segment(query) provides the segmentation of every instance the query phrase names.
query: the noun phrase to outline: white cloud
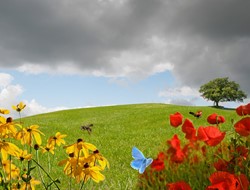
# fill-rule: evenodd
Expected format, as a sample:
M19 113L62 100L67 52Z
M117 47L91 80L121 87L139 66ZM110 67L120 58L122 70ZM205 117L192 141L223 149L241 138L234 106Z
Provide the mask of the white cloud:
M196 97L200 96L200 95L197 89L192 88L188 86L182 86L184 87L174 88L169 88L164 90L159 93L159 96L162 97L170 97L187 96L185 97L192 96Z
M34 99L30 100L32 101L26 100L19 100L22 98L20 98L23 92L23 87L19 84L12 84L14 77L6 73L0 73L0 82L1 80L0 87L0 108L10 109L13 118L18 116L12 108L11 109L12 105L15 105L22 101L26 104L26 108L22 111L22 116L28 116L43 113L51 112L61 110L68 109L70 108L64 107L60 107L48 108L41 105Z
M120 51L113 52L107 57L106 62L109 67L103 67L99 68L93 72L94 75L110 77L115 78L123 77L133 79L141 79L155 74L160 73L167 71L172 71L174 68L174 64L168 61L168 55L165 51L170 51L165 47L168 45L164 39L158 36L154 35L143 42L143 46L139 48L132 48Z
M173 64L169 63L160 63L156 65L152 68L152 74L166 72L164 71L169 71L173 70L174 66Z
M23 109L23 114L26 116L35 115L39 114L44 113L52 112L61 110L70 109L66 107L60 107L48 108L41 105L34 99L33 99L30 101L24 100L24 102L26 105L26 107L24 111Z
M48 73L52 75L59 74L65 74L69 75L78 74L80 75L85 74L89 74L89 72L80 70L74 63L75 62L61 62L60 64L50 65L50 66L45 63L39 63L41 64L33 63L25 63L17 68L16 70L20 72L37 75L38 74L44 73Z
M1 80L0 84L0 88L3 88L10 84L13 79L14 78L10 75L6 73L0 73L0 82Z
M180 98L171 98L173 99L168 99L166 103L177 105L187 105L194 106L195 105L194 102L190 99L186 99L182 98L184 99Z
M45 65L35 64L29 63L25 63L20 66L18 67L17 68L18 71L27 73L32 74L38 74L47 72L51 69L47 66Z
M15 101L18 97L19 96L23 93L23 89L21 85L17 84L12 84L13 77L11 75L4 73L0 73L0 82L1 80L0 87L0 107L10 109L11 106L14 105Z
M121 54L116 57L112 57L110 61L111 65L112 65L113 71L111 71L110 76L117 77L140 77L138 78L144 77L142 78L158 73L166 71L171 70L173 69L173 65L171 63L165 62L167 63L157 62L157 59L155 55L150 55L150 54L146 52L130 51L125 51L120 53ZM105 73L107 74L108 71L106 69ZM104 72L103 75L105 75Z
M159 93L159 97L163 97L164 98L166 103L176 104L181 105L196 105L197 101L201 100L200 99L200 95L197 89L189 87L190 86L184 86L180 87L170 88L160 91Z

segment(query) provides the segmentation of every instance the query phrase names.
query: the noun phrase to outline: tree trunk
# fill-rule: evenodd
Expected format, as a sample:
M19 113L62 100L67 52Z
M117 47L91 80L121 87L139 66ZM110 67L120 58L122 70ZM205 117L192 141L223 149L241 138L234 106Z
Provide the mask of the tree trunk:
M219 101L215 101L215 106L218 107L219 107Z

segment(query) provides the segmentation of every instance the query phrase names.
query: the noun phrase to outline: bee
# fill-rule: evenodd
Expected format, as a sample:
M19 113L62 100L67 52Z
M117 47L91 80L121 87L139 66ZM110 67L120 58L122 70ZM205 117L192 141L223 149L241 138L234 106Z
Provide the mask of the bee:
M93 124L87 124L89 125L84 125L79 128L82 130L86 130L90 135L92 131L92 129L91 127L93 127Z
M196 113L192 112L190 112L188 113L194 116L194 117L199 118L202 116L202 111L197 111Z

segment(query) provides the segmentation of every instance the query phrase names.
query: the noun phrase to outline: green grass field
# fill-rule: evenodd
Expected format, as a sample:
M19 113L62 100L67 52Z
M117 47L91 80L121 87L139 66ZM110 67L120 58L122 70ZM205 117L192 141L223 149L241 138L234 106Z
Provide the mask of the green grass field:
M104 172L106 179L102 182L98 184L90 181L86 184L85 189L134 189L137 181L138 172L130 167L130 162L132 161L131 152L132 147L136 146L143 152L146 157L156 157L158 152L163 144L176 133L183 135L180 128L174 128L169 125L169 114L179 112L183 114L185 118L190 118L193 122L196 128L208 125L206 121L207 116L212 113L216 113L225 117L227 122L222 125L222 130L232 130L232 125L230 120L238 118L234 110L226 109L218 109L211 107L203 107L181 106L162 104L136 104L132 105L125 105L90 108L77 109L61 111L33 116L31 117L23 118L24 126L28 126L32 124L36 124L40 126L40 130L46 134L46 138L54 134L58 131L68 135L65 140L67 144L73 144L79 137L90 143L94 144L99 150L108 160L110 164L110 169L106 169ZM61 189L67 189L69 180L63 173L63 167L53 166L53 171L52 176L61 180ZM61 160L66 158L65 150L61 149L55 156L54 161L54 166ZM87 131L80 130L80 126L86 124L94 124L91 136ZM203 113L202 118L198 119L189 114L189 110L195 112L202 109ZM80 187L76 185L71 189L77 189ZM43 144L46 144L44 136Z

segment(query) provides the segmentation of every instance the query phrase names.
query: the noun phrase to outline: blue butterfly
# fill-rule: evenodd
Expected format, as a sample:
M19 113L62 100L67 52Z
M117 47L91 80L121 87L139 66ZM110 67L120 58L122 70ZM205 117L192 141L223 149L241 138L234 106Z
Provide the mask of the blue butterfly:
M148 167L153 161L153 159L151 158L145 158L145 157L141 151L135 147L133 147L132 150L132 157L135 159L130 163L132 164L130 164L133 169L138 170L141 175L145 170L147 166Z

